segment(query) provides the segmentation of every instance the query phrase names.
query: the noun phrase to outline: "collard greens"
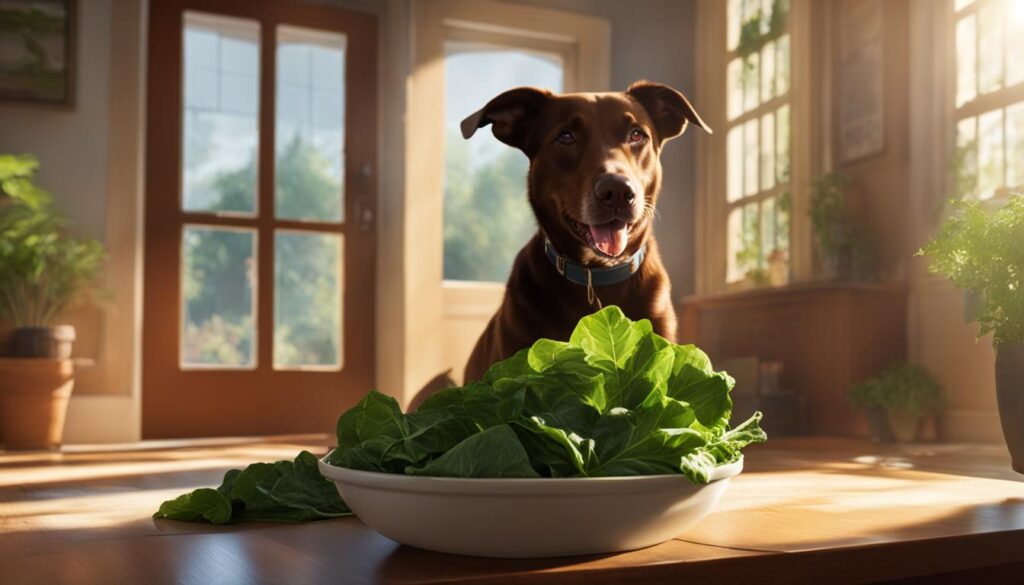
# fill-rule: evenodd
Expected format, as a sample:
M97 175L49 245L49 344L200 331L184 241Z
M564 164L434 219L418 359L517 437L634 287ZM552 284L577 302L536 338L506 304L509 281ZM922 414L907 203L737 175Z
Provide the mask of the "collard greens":
M428 398L415 413L403 414L395 399L374 391L338 419L338 446L326 459L331 464L364 471L458 477L598 477L681 473L696 483L707 483L713 467L735 462L744 446L767 438L759 427L760 413L730 430L732 377L713 370L707 355L692 345L676 345L653 333L649 320L632 322L614 305L581 320L567 343L544 339L491 367L482 380L446 389Z
M707 355L692 345L674 345L653 332L649 320L629 321L618 307L610 306L581 320L567 343L545 339L492 366L482 380L440 391L426 400L415 412L404 414L395 399L373 390L337 420L337 447L325 459L329 464L360 470L398 474L480 478L598 477L681 473L696 483L707 483L713 468L737 461L744 446L766 440L758 414L730 429L732 377L713 370ZM313 455L303 451L295 461L251 465L245 469L229 471L219 489L203 488L164 503L155 516L182 520L221 523L249 520L301 521L334 517L349 513L331 483L320 475Z

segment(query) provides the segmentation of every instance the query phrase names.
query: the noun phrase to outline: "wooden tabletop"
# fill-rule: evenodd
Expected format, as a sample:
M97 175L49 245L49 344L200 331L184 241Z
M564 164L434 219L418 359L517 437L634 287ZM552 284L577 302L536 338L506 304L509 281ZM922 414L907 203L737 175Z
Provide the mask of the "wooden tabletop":
M255 524L220 527L150 519L160 502L197 487L216 485L225 470L252 462L292 458L301 447L322 454L326 436L152 443L109 449L67 448L61 453L0 453L0 583L198 583L600 583L642 579L645 585L706 578L721 583L815 583L842 584L941 575L966 582L1024 575L1024 477L1011 473L1005 448L989 445L950 445L879 446L851 439L776 439L747 451L745 471L734 480L715 512L679 538L648 549L617 555L539 560L498 560L444 555L397 545L352 518L295 525Z

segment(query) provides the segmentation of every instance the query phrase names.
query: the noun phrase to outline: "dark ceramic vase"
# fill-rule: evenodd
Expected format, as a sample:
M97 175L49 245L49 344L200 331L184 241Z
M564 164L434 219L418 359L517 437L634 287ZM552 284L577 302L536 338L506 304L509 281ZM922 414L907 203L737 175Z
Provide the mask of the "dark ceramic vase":
M1019 473L1024 473L1024 343L1008 344L996 345L996 380L997 400L1003 433L1012 458L1013 469Z
M10 343L12 357L31 358L69 359L71 355L73 342L76 336L74 327L67 325L60 325L51 327L19 327L13 332Z

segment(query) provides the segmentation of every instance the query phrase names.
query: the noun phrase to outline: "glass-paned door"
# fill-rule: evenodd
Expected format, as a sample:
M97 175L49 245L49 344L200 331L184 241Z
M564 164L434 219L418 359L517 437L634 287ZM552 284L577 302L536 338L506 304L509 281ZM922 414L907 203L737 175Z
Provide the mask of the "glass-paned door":
M369 15L297 1L214 2L181 0L156 3L151 9L148 95L147 192L143 345L143 434L152 437L329 431L337 415L372 386L374 247L373 202L376 160L375 19Z

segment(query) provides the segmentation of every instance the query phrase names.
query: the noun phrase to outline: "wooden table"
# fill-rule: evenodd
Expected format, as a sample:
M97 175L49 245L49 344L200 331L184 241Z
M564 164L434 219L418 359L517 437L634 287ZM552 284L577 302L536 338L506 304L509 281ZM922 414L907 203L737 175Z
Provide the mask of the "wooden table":
M853 583L905 578L927 583L935 575L967 582L1024 581L1024 481L1010 471L1005 449L986 445L877 446L851 439L778 439L748 451L746 471L734 480L717 511L678 539L647 549L623 554L591 557L513 561L452 556L399 546L352 518L296 525L255 524L226 527L152 520L150 516L160 502L194 487L217 484L225 469L257 461L290 458L302 447L321 453L327 437L293 437L250 440L218 440L144 444L116 449L67 448L63 453L0 453L0 583L199 583L599 583L641 580L646 585L707 579L709 583Z

